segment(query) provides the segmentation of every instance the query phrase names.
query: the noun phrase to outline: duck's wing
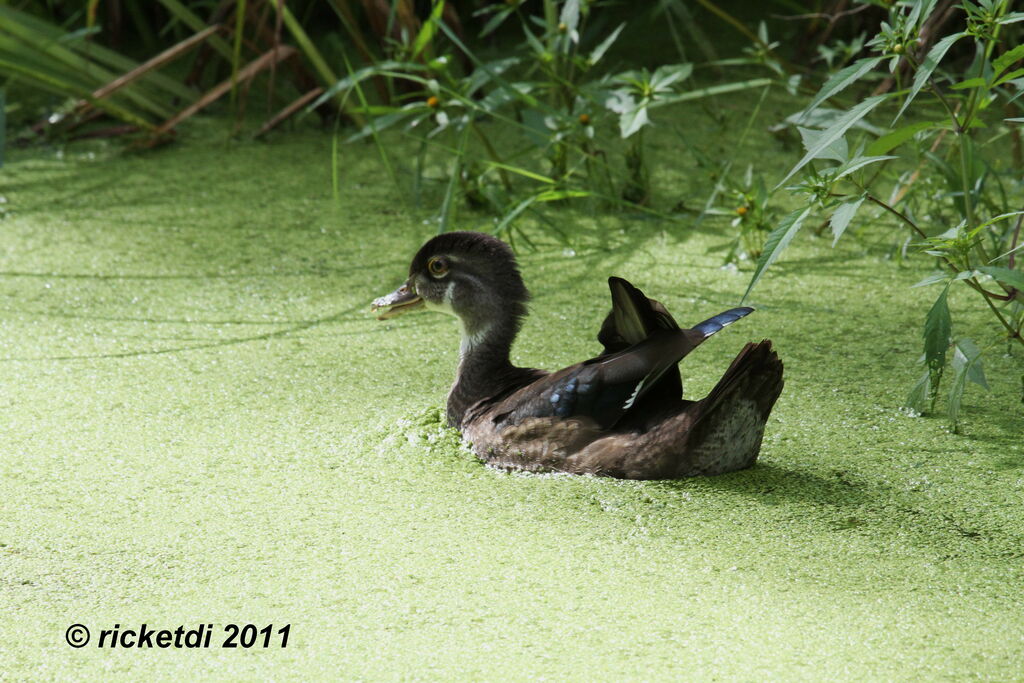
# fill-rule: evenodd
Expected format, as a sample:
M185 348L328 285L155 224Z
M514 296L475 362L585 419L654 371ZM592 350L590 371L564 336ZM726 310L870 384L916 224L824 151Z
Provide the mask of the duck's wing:
M531 417L590 418L603 430L611 427L640 402L678 362L706 339L729 324L752 312L752 308L735 308L717 315L690 329L656 330L640 342L618 352L600 356L552 374L520 390L508 398L494 413L496 421L514 424Z
M604 356L617 353L643 341L658 330L677 331L680 327L662 303L646 296L640 290L624 279L611 276L608 281L612 302L612 308L605 319L597 338L604 347ZM657 382L646 391L646 400L658 402L682 398L683 388L678 367L674 366L667 369Z

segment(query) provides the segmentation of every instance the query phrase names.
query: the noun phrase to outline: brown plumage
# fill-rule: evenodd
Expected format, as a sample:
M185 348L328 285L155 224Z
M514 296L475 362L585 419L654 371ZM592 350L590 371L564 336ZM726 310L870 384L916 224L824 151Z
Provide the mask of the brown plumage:
M455 314L463 329L458 375L448 397L448 424L459 429L482 461L499 467L644 479L718 474L751 466L757 459L766 421L783 385L783 366L768 340L746 345L708 396L698 401L684 400L677 363L705 339L752 311L749 307L727 310L689 329L680 329L665 307L620 278L609 279L613 305L598 335L605 351L597 357L553 373L512 366L508 354L526 311L527 293L511 250L497 238L478 233L446 233L426 242L412 261L408 280L398 290L373 302L381 320L421 307Z

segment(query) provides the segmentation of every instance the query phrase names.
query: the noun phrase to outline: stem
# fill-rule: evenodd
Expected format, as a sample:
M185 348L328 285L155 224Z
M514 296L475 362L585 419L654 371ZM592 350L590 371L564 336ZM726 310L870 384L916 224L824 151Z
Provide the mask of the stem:
M889 212L898 218L914 230L923 239L929 238L914 221L901 212L881 200L870 194L865 194L866 198L873 203Z
M866 199L894 215L915 231L922 238L927 239L927 237L917 224L904 214L870 194L865 193ZM991 307L991 299L1007 301L1013 296L993 293L987 290L973 277L965 281L967 285L984 296ZM954 274L961 272L963 269L946 256L939 257ZM1008 328L1013 334L1013 328Z
M1019 330L1014 328L994 305L988 296L984 296L985 301L999 320L1009 333L1009 337L1016 340L1024 346L1024 339ZM980 288L980 284L978 284L974 278L971 278L970 282L972 282Z

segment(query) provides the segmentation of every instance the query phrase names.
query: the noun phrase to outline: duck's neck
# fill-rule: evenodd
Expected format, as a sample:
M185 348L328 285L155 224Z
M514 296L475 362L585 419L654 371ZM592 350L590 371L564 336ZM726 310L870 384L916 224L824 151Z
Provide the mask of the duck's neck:
M455 383L448 395L447 408L447 417L449 424L455 427L461 427L467 410L476 402L498 393L503 388L503 382L515 368L509 360L510 349L518 328L515 318L495 321L471 329L463 324L459 364Z

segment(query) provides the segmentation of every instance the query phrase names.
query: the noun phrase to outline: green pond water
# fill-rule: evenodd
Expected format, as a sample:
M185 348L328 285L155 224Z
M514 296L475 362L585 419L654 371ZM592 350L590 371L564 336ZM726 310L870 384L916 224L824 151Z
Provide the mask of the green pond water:
M427 313L378 323L367 304L402 281L414 250L436 230L426 211L404 209L372 146L343 147L341 197L332 197L329 134L299 130L266 143L226 143L216 134L143 155L115 154L85 146L12 153L0 174L5 215L0 227L0 678L246 678L483 679L1016 679L1024 672L1024 416L1020 400L1021 353L1008 354L988 313L960 294L951 298L956 328L985 346L991 395L968 389L962 435L951 434L943 418L909 416L898 409L919 371L920 326L935 289L909 287L929 272L922 260L904 266L888 258L893 239L865 213L857 235L831 250L830 239L801 236L752 294L759 311L715 337L682 364L689 395L703 395L746 341L771 337L786 365L786 387L769 423L760 462L753 470L712 478L659 482L510 474L482 467L437 420L457 362L458 330L452 319ZM576 240L572 250L545 239L520 262L535 299L513 356L521 364L556 369L596 353L596 331L608 307L606 276L625 276L691 324L737 303L749 279L749 263L737 273L719 268L727 227L567 212L553 215ZM224 623L292 625L286 649L129 650L95 648L99 629L215 625L219 641ZM655 148L657 202L699 205L708 187L688 156L668 144ZM779 177L794 152L763 141L750 157ZM91 628L94 640L81 650L65 644L65 629L76 622ZM692 134L714 136L716 129L695 108L687 122ZM457 226L478 228L486 219L462 211Z

